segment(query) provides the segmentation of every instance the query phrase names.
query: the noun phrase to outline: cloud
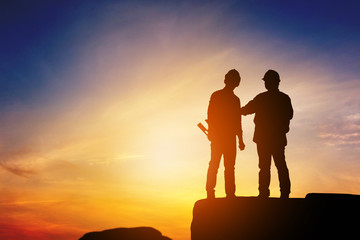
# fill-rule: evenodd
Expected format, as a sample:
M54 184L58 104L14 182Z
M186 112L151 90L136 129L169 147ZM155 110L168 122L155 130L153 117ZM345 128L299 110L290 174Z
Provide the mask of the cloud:
M34 170L26 169L21 168L23 167L13 166L9 166L11 165L7 162L5 163L1 162L0 165L1 167L10 172L16 175L23 177L30 177L28 176L36 174L36 172Z
M318 116L317 127L317 135L320 140L327 145L335 148L339 150L345 149L353 151L360 151L360 97L358 93L360 92L360 87L357 80L333 83L332 83L330 89L321 95L328 100L321 105L322 111L321 116Z
M44 160L37 152L24 148L15 151L2 151L0 154L0 166L9 172L18 176L27 178L33 175L36 175L38 171L38 163Z
M15 221L12 220L10 224L8 220L0 219L0 239L16 239L20 240L31 239L53 239L57 240L66 239L74 239L79 237L84 233L88 231L88 229L83 229L64 223L55 223L49 220L37 220L38 217L35 211L32 213L26 215L33 215L27 220L31 221L24 221L23 219ZM45 205L41 207L46 207ZM20 218L21 216L17 216Z
M360 150L360 120L357 115L351 115L341 117L338 119L334 119L330 123L317 127L319 128L318 137L324 141L326 145L333 146L340 148L348 147L353 148Z

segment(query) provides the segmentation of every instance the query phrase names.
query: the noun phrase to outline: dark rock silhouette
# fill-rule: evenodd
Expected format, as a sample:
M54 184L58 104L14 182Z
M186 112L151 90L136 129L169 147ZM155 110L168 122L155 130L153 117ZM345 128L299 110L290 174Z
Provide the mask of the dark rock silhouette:
M153 228L149 227L137 227L135 228L119 228L106 230L99 232L93 232L87 233L82 237L78 240L143 240L141 239L148 240L172 240L169 238L164 236L157 230Z
M276 198L262 199L254 197L239 197L232 199L221 198L200 200L196 202L193 211L193 220L191 226L191 240L219 240L224 239L228 240L237 239L245 240L252 239L335 239L351 239L359 237L360 195L338 194L314 194L312 193L303 198L280 199Z

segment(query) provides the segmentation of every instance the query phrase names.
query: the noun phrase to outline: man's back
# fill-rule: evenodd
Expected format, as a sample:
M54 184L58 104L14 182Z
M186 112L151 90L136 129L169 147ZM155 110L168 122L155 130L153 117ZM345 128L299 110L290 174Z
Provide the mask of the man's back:
M290 98L286 94L277 90L275 91L270 91L264 92L258 95L251 101L242 109L243 114L247 115L248 114L255 113L254 121L255 125L254 142L259 143L263 142L266 143L276 143L285 146L287 143L286 134L289 130L289 123L293 116L293 111Z
M241 130L241 126L240 101L238 97L231 91L227 91L226 89L222 89L213 93L211 97L208 109L208 113L209 133L215 138L224 138L232 136L236 136Z

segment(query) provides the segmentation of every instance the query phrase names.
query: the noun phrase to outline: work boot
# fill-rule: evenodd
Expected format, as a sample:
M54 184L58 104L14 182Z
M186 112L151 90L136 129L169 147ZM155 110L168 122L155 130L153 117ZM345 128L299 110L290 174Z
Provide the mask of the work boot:
M236 197L236 195L234 194L227 194L226 197L228 199L235 199Z
M289 193L281 193L280 199L289 199Z
M258 196L259 199L268 199L270 194L268 193L260 192Z

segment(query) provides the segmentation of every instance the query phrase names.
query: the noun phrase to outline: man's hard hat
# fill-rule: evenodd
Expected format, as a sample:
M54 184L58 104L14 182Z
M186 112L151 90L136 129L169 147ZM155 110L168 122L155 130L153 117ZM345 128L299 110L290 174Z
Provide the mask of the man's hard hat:
M270 69L270 70L267 71L262 79L263 80L265 81L270 80L274 80L280 82L280 78L279 74L275 71Z

